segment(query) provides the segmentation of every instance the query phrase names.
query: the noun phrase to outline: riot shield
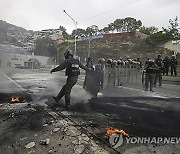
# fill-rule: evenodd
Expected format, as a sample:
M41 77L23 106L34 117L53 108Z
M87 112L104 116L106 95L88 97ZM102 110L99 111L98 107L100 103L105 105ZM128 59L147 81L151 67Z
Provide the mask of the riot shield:
M96 96L97 96L97 94L100 90L100 72L96 71L87 71L86 74L84 84L84 89L90 93L91 95Z

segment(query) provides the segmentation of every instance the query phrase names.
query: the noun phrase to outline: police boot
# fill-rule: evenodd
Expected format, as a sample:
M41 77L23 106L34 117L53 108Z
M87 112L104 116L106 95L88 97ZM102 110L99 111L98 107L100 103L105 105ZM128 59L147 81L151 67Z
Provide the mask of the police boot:
M58 97L53 96L54 101L57 103L60 101L56 98Z

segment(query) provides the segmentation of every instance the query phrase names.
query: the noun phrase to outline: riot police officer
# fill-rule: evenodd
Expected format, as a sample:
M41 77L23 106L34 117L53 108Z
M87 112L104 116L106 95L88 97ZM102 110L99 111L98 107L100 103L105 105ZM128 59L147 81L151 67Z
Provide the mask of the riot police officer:
M155 88L158 80L159 80L159 87L161 87L162 83L162 75L163 65L163 61L161 57L161 54L158 54L157 58L155 60L155 64L157 65L158 69L155 76L154 84Z
M93 62L93 58L92 57L88 57L87 62L85 66L92 70L94 70ZM84 89L86 89L86 83L87 85L86 81L87 83L87 78L88 72L86 72L85 79L83 86Z
M170 61L168 56L164 56L166 57L163 59L163 67L164 65L163 70L163 75L165 75L165 73L167 77L169 72Z
M98 73L99 86L101 90L103 88L104 78L104 65L105 59L101 58L99 60L98 58L98 63L95 67L95 71L99 72Z
M170 60L171 71L171 75L172 77L174 73L175 76L177 76L177 72L178 60L177 60L175 55L172 55L172 58Z
M50 73L60 71L64 69L66 69L65 74L67 76L67 80L65 85L62 88L56 97L54 95L53 98L57 104L58 103L60 99L64 96L65 96L65 107L68 111L70 103L70 96L71 90L75 84L76 84L78 79L78 75L80 75L80 71L79 67L86 70L91 70L85 66L84 65L80 63L79 59L73 57L73 54L71 50L69 50L64 53L65 61L63 62L57 67L53 69L52 69Z
M93 62L93 58L92 57L88 57L87 61L86 66L92 70L94 70Z
M153 59L152 61L150 58L149 62L145 65L145 91L149 90L148 89L149 83L150 85L150 91L153 91L153 86L155 75L156 72L158 68L157 67Z

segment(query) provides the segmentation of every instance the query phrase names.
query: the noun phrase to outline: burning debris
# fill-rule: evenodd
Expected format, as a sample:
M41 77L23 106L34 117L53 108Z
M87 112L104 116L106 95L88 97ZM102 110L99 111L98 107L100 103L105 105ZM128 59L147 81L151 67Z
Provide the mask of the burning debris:
M120 133L125 136L128 137L129 137L129 134L128 134L123 130L115 128L116 129L110 128L106 128L106 136L110 137L111 135L116 133Z
M11 103L15 103L19 102L19 97L12 97L11 99Z
M11 103L26 103L27 102L26 99L21 99L18 97L12 97L11 100L10 104Z

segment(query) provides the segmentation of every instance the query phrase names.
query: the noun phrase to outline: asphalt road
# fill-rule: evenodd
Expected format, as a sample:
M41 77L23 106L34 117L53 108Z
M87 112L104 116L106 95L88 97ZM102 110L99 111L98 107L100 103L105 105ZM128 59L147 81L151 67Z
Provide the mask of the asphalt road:
M71 96L71 103L70 110L66 116L67 116L77 123L78 128L80 126L90 133L95 135L99 140L108 145L109 143L105 135L106 128L111 127L125 130L129 135L139 137L143 136L152 137L156 136L165 137L173 136L180 137L180 123L179 125L180 117L180 88L179 81L175 82L171 80L168 81L166 76L166 83L161 87L154 88L155 92L144 91L141 84L131 84L119 87L110 87L101 91L97 98L92 98L92 96L82 88L84 79L84 75L80 75L77 85L73 88ZM17 69L15 70L5 69L1 70L0 77L1 81L0 86L0 93L5 98L0 100L2 102L12 95L24 95L24 97L28 97L31 103L43 105L46 108L53 103L52 96L57 94L65 82L66 78L63 72L58 72L51 74L47 71L33 70L23 70ZM64 110L64 100L61 100L59 106L51 108L49 109L61 114ZM121 152L135 145L130 146L126 144L114 150ZM174 150L172 146L169 147L172 153L180 150L178 145Z

